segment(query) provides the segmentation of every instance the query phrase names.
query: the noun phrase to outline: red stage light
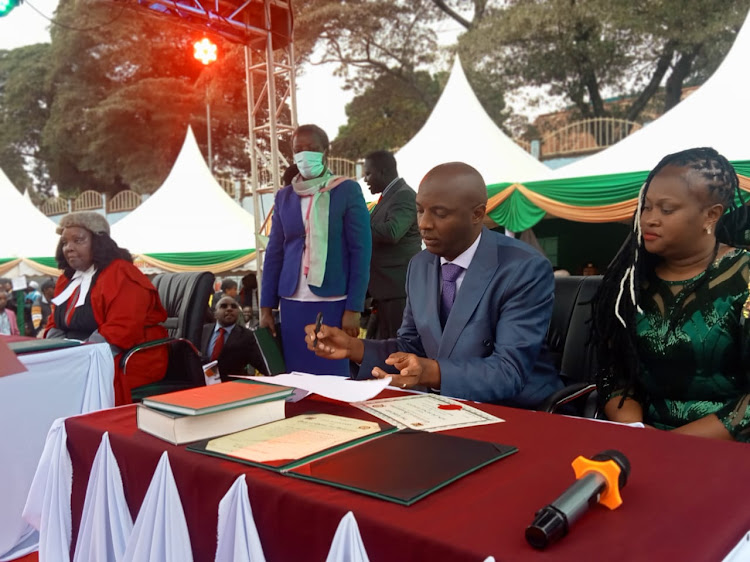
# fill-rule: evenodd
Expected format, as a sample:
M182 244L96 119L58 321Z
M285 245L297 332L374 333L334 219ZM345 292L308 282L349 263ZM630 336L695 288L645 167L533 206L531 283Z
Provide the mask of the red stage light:
M203 38L203 39L194 43L194 57L205 65L207 65L217 60L217 46L207 38Z

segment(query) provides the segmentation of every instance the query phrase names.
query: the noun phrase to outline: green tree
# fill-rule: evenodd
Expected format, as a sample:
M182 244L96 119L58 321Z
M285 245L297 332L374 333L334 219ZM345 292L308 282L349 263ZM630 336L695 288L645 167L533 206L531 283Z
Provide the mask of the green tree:
M421 91L427 93L427 99L422 95L416 95L413 89L404 88L398 79L388 74L378 77L373 84L349 103L346 108L348 123L340 128L331 148L336 155L354 159L361 158L371 151L382 149L396 150L405 144L425 122L441 91L441 86L436 78L425 72L419 72L416 76Z
M40 152L41 134L49 114L50 98L46 83L49 64L50 45L46 44L38 44L7 51L0 51L0 167L19 190L33 189L45 193L49 192L49 181L45 163ZM33 172L30 176L28 168Z
M112 193L128 188L147 193L154 191L165 179L179 151L188 124L192 124L200 145L206 145L205 97L207 92L213 107L212 124L215 159L219 168L241 165L244 142L247 132L243 61L237 49L218 38L211 37L218 44L221 55L218 72L203 68L192 56L192 43L201 36L170 20L146 15L145 11L126 9L116 4L62 0L55 17L65 25L53 27L52 36L52 63L49 81L53 99L42 139L51 174L62 193L69 194L89 189Z
M310 36L316 36L324 53L315 63L335 62L339 64L338 72L357 94L347 108L348 123L341 128L333 147L337 154L353 158L361 157L370 150L399 147L411 138L423 125L439 96L447 74L431 75L440 64L441 55L450 54L440 49L434 25L445 17L433 0L354 0L344 3L331 0L313 0L304 4L298 16L296 36L301 36L309 54ZM483 106L499 126L506 117L502 83L490 80L486 72L478 72L465 64L466 74ZM480 12L486 2L474 0L475 5Z
M680 99L683 85L689 81L705 79L718 65L728 50L750 5L750 0L637 0L626 2L615 0L509 0L492 6L484 5L479 19L472 20L460 40L460 52L476 69L495 74L511 88L530 86L544 89L546 94L562 97L575 105L582 117L609 115L610 110L604 102L606 96L629 95L633 98L621 111L623 117L635 121L664 82L665 86L663 111L673 107Z

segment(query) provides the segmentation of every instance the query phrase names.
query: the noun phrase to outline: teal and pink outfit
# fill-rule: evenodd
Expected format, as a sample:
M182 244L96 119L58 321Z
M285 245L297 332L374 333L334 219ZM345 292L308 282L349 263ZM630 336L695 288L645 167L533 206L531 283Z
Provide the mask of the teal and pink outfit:
M280 308L282 342L287 370L321 374L349 375L348 360L334 361L318 357L306 348L304 326L314 323L318 312L322 312L324 324L340 327L344 310L360 311L364 308L372 246L369 214L359 184L354 181L334 176L328 171L322 176L308 181L299 176L277 193L261 283L261 307Z

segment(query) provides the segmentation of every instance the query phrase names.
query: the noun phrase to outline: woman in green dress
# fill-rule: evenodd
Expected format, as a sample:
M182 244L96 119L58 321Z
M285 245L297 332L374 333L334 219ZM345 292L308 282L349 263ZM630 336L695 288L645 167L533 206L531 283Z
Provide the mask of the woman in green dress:
M597 382L604 412L609 420L621 422L641 422L654 427L684 434L750 442L750 320L746 320L750 307L747 303L750 274L750 253L735 246L745 232L746 212L741 200L737 175L730 163L712 148L699 148L668 155L654 168L641 190L632 233L608 270L594 304L594 335L600 369Z

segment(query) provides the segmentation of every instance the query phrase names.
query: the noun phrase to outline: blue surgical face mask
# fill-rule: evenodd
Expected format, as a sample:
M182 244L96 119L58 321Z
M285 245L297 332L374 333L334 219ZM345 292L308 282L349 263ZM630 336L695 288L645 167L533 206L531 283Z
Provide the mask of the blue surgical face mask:
M306 179L310 179L318 177L325 171L325 166L323 163L324 157L324 153L320 152L304 151L302 152L294 153L294 161L298 168L301 175Z

